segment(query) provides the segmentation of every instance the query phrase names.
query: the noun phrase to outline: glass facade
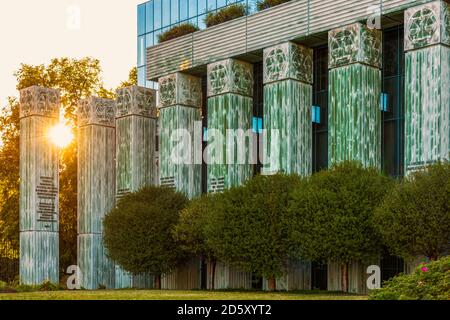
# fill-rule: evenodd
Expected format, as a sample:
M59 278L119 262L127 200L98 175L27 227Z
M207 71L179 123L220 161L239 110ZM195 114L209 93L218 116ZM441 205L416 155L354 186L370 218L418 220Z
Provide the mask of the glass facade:
M253 12L257 0L152 0L138 6L137 11L137 32L138 36L137 49L138 85L156 89L156 84L150 81L146 81L146 48L154 45L158 43L158 35L176 25L183 23L189 22L197 26L202 30L206 27L204 21L207 13L216 11L229 5L238 3L243 4L248 4L249 12Z

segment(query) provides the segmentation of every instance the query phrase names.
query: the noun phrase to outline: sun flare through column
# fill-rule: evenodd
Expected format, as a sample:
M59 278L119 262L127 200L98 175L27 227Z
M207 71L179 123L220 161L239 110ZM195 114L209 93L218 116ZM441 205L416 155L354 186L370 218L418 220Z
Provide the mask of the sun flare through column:
M50 140L57 146L61 148L67 147L72 141L74 137L71 128L67 125L63 123L58 123L58 124L50 128L48 134Z

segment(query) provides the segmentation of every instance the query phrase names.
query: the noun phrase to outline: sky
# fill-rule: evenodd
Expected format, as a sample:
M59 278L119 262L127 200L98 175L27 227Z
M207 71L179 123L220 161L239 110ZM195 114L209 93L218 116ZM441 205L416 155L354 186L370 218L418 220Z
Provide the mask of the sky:
M136 65L137 5L145 0L14 0L12 1L1 1L0 8L0 104L5 105L8 96L18 96L15 79L13 75L21 63L34 64L48 64L52 58L63 57L78 58L89 56L100 59L103 71L103 79L107 88L116 87L122 81L127 79L130 69Z

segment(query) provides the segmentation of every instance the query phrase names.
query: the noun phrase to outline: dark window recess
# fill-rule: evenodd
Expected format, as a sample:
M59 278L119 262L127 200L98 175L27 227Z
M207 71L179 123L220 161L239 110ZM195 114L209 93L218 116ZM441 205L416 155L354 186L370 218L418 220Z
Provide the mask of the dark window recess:
M311 281L311 285L313 290L324 290L324 291L328 289L328 268L327 264L321 264L313 262L311 268L311 274L312 278Z
M259 290L259 291L263 290L263 278L258 276L255 276L253 273L252 276L252 290Z
M403 259L399 257L388 255L386 255L381 258L381 274L382 284L386 281L403 272L405 268L405 264Z
M383 53L382 92L387 94L387 111L382 113L382 167L385 174L395 177L403 177L404 168L404 87L404 53L403 26L399 26L385 30L383 34Z
M313 173L319 171L328 167L328 50L327 46L314 48L314 64L313 105L320 108L320 123L313 123L312 148Z
M202 79L202 124L203 128L207 128L208 126L207 116L208 112L207 103L207 76L203 76ZM208 174L207 165L205 161L202 156L201 180L202 186L202 193L204 194L208 192ZM207 143L204 138L204 131L203 129L202 140L202 154L204 154L204 152L207 146Z
M253 108L253 116L259 118L263 120L264 114L264 97L263 74L263 62L259 62L254 64L254 85ZM261 173L262 165L258 155L258 164L254 166L254 175ZM259 156L260 151L262 135L263 134L257 133L257 151Z

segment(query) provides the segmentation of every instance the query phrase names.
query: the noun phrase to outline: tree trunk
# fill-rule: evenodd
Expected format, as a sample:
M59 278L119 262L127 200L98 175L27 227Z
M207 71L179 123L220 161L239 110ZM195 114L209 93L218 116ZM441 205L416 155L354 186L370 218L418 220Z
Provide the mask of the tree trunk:
M161 275L156 275L155 278L155 289L157 290L161 290Z
M272 291L276 291L276 280L274 276L272 276L268 279L268 283L269 291L274 292Z
M211 290L215 290L215 279L216 265L217 263L215 259L211 260Z
M347 293L349 290L349 278L348 273L349 265L350 264L346 263L342 265L342 291Z

